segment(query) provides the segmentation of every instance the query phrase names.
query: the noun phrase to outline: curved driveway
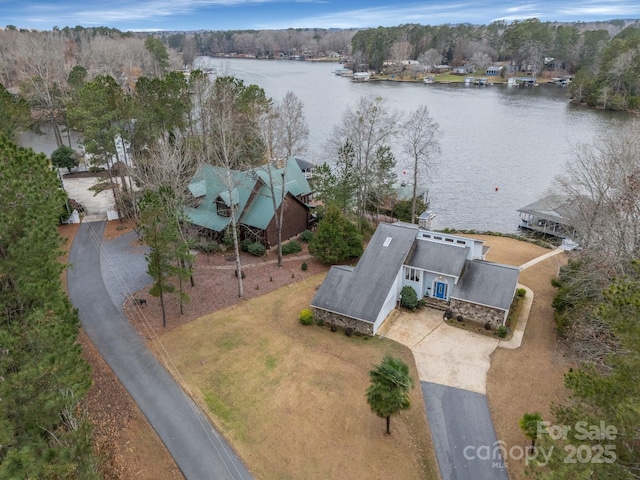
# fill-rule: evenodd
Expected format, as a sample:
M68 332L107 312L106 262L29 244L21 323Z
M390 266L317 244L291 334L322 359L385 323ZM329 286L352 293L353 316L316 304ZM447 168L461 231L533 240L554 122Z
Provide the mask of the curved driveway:
M187 480L222 479L252 479L251 475L230 447L214 429L208 420L151 353L116 305L121 305L114 296L118 286L125 292L137 285L127 285L127 277L119 275L115 268L119 262L109 260L109 270L102 265L108 256L102 250L102 236L105 222L93 223L82 223L72 245L67 276L69 293L72 303L78 310L83 327L101 354L141 409L166 446ZM133 283L148 281L148 277L140 276L138 269L129 266L128 271L138 271ZM112 279L108 290L102 275L107 279Z

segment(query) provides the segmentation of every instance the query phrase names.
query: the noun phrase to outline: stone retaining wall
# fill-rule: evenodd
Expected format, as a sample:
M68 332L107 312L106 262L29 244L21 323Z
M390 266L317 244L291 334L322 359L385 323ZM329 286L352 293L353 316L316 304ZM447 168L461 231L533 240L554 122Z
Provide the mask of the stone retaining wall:
M462 301L455 299L451 299L450 303L450 307L453 312L453 319L460 315L462 316L464 321L471 321L483 325L489 323L493 329L496 329L504 323L504 311L498 309Z
M315 319L322 319L327 326L335 326L342 329L351 328L356 332L365 335L373 335L373 324L371 323L361 321L335 313L313 307L313 311Z

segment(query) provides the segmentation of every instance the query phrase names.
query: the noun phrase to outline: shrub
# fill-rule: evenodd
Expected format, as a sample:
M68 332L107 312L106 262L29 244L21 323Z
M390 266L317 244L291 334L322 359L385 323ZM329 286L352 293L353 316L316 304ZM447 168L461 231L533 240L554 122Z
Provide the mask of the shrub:
M492 330L492 324L490 322L486 322L484 325L485 330Z
M241 278L244 279L245 277L246 276L244 271L241 271ZM238 275L237 270L234 270L234 273L237 278Z
M337 330L337 326L335 325L330 325L330 331L332 332L336 332Z
M401 291L401 306L408 309L413 310L417 309L418 303L418 299L417 294L414 288L408 285L403 287Z
M307 243L311 241L313 237L313 233L309 230L304 230L299 236L299 240L303 242Z
M497 328L496 334L501 338L505 338L506 337L508 332L508 328L505 326L503 325Z
M301 324L306 325L312 325L313 323L314 318L313 313L310 309L304 309L300 311L299 318Z
M77 155L76 157L74 150L67 146L63 145L55 150L51 155L51 159L52 163L55 167L62 168L67 168L68 171L72 171L70 170L78 165Z
M206 254L213 253L219 250L219 247L217 243L213 241L201 241L194 245L195 249L202 252Z
M349 337L351 337L353 335L354 331L352 327L347 327L345 330L345 335Z
M227 247L231 247L234 245L233 232L231 231L231 227L227 227L224 232L223 240L223 244Z
M324 319L321 318L317 318L316 320L316 324L319 326L324 326Z
M282 254L285 255L301 252L302 248L301 244L297 241L294 240L282 245Z
M526 293L526 290L523 288L519 288L516 293L518 297L525 297Z
M254 243L253 240L249 239L250 238L245 238L240 244L242 251L247 252L249 251L249 247Z
M301 266L301 270L304 271L306 271L308 268L308 266L306 262L303 262Z
M257 256L261 256L265 255L266 251L266 248L259 242L255 242L250 245L249 246L247 251L252 255Z
M458 322L463 322L464 320L463 316L461 315L457 315L456 319L457 319Z

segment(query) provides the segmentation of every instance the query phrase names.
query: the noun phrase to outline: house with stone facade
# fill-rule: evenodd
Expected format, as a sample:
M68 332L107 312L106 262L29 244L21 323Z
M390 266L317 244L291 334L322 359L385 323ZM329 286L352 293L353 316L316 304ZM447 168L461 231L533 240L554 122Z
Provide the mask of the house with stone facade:
M485 261L488 247L480 240L421 229L416 225L400 222L391 224L381 223L371 239L364 253L356 266L333 266L310 304L316 317L323 319L326 324L346 328L350 327L363 334L374 335L387 316L398 304L403 286L412 286L419 297L432 307L451 310L454 316L496 328L504 324L516 291L519 273L519 268Z

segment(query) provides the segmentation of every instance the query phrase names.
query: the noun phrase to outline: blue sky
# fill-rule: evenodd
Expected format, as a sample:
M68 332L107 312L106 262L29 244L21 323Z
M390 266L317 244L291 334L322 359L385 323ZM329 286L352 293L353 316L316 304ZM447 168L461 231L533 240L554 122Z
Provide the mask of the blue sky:
M514 0L440 1L346 0L119 0L37 0L0 0L0 26L13 25L22 28L49 30L56 26L108 26L125 31L176 30L282 29L292 27L343 28L389 26L411 23L435 25L450 23L488 24L495 20L516 20L536 17L543 21L585 21L640 18L640 0L565 1L557 0L521 1Z

